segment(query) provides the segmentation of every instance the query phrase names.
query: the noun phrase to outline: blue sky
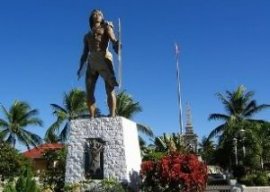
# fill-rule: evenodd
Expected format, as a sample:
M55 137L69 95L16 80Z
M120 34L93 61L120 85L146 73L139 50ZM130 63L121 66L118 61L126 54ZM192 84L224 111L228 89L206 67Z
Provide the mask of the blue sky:
M113 21L116 26L119 16L122 21L123 61L123 87L143 106L143 112L135 116L134 120L151 126L157 135L167 132L175 132L179 131L176 86L176 79L174 49L173 45L176 40L181 46L180 66L181 70L183 104L189 102L191 106L195 132L200 136L206 135L219 123L206 120L209 114L215 112L224 112L221 103L217 100L215 93L235 89L238 85L243 84L250 90L255 91L255 99L260 103L270 103L269 79L270 47L270 0L228 0L224 1L210 0L130 1L119 0L115 1L97 0L93 1L82 0L78 1L70 0L30 0L24 1L15 0L1 2L0 11L0 61L1 66L0 85L0 102L8 108L15 99L29 102L32 107L40 109L40 116L44 122L44 128L28 128L43 137L47 127L54 121L49 103L62 104L63 93L75 87L84 88L84 80L77 81L76 74L82 49L82 37L89 29L87 20L92 9L98 8L103 11L106 19ZM104 84L101 78L97 85L96 95L98 106L106 113ZM257 118L270 120L270 110L258 114Z

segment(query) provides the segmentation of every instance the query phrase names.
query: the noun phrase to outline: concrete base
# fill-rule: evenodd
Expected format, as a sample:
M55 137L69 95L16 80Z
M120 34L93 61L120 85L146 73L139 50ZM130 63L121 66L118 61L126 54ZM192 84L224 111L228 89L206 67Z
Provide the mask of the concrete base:
M67 142L68 150L66 168L65 182L69 184L74 184L86 180L85 175L85 147L86 139L93 138L100 138L106 142L104 149L104 161L103 165L104 169L104 178L114 178L121 182L128 182L134 185L138 182L141 160L137 128L136 123L122 117L117 117L113 118L104 118L86 119L72 120L70 124Z

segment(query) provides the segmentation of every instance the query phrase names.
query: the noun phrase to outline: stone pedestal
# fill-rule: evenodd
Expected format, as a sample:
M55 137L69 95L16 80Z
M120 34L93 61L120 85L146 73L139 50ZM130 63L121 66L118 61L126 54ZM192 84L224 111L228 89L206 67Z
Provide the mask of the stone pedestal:
M97 138L105 141L102 158L103 164L103 174L104 178L114 178L122 182L134 183L138 176L140 170L141 160L137 128L136 123L122 117L117 117L113 118L104 118L86 119L72 120L70 124L67 142L68 152L67 157L66 168L65 183L74 184L86 180L85 171L85 164L86 160L85 153L85 148L86 142L90 139L95 139Z

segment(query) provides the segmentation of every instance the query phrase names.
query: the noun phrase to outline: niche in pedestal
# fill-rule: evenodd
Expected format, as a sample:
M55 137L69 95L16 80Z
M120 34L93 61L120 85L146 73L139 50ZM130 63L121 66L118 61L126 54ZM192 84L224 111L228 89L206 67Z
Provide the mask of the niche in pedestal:
M106 142L100 138L87 138L85 144L85 178L90 179L103 179L104 177L104 149Z

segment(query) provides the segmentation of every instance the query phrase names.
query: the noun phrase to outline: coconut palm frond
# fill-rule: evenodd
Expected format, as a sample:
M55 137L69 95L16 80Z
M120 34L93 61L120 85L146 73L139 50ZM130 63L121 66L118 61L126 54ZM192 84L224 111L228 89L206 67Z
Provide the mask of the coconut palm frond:
M155 136L154 135L154 134L151 128L148 126L138 123L137 124L137 128L139 132L143 133L148 136L151 137Z

